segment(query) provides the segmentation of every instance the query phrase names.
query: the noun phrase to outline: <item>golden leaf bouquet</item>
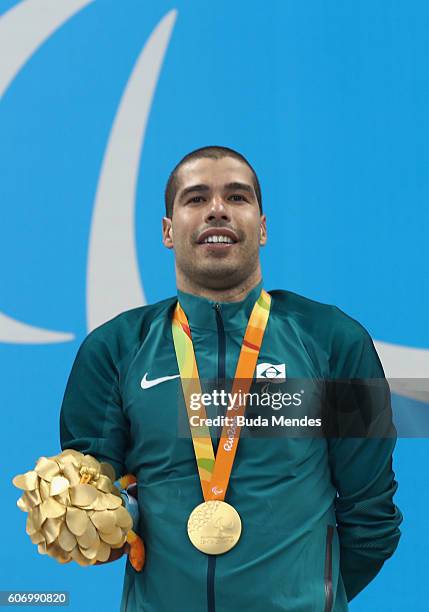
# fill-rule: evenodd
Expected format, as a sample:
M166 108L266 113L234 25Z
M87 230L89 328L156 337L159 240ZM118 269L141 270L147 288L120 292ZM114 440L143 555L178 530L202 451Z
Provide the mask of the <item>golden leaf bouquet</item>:
M69 449L55 456L39 458L33 470L17 476L13 479L13 484L24 491L17 504L20 509L28 513L26 531L41 554L47 554L61 563L67 563L73 560L83 566L93 565L97 562L103 562L109 559L112 549L121 548L127 541L130 545L130 561L138 572L144 564L144 546L140 538L132 531L133 521L131 515L125 507L119 489L114 485L115 473L110 464L98 462L94 457Z

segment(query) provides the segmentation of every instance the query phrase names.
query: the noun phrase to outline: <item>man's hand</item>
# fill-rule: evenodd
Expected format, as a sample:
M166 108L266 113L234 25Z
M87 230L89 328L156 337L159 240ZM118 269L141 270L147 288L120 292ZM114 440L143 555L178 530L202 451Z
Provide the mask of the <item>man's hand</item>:
M112 562L113 561L115 561L120 558L125 554L129 555L130 548L130 544L126 543L120 548L116 549L112 549L109 557L106 561L102 562L103 561L97 561L94 565L99 565Z
M93 565L98 565L115 561L127 553L130 562L135 571L140 572L143 568L146 556L144 544L141 538L136 533L131 530L128 534L127 538L128 540L120 549L112 549L108 560L102 562L98 561Z

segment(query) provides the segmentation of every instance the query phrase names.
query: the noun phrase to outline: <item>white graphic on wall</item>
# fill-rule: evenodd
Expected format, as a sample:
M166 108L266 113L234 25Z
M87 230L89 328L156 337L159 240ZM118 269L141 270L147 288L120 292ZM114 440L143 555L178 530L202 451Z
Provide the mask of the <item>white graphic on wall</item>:
M66 2L58 2L58 0L25 0L6 12L0 19L0 100L9 86L39 47L62 25L82 9L95 0L70 0ZM52 331L33 326L19 321L0 312L0 342L23 344L46 344L69 341L76 337L72 333Z
M429 350L404 346L378 341L374 341L375 346L386 375L389 379L389 383L391 391L400 395L423 402L429 403Z
M146 304L139 271L135 238L135 216L136 188L140 158L148 116L162 63L176 17L176 11L171 10L159 23L152 33L135 65L124 92L112 127L101 170L96 197L90 235L87 278L87 323L89 332L122 311Z
M89 331L124 310L146 304L138 266L135 239L135 195L139 164L147 121L162 62L170 39L177 12L173 10L167 13L153 31L138 59L127 84L114 121L107 146L99 179L90 234L87 277L87 327ZM94 0L68 0L67 4L55 0L26 0L5 13L0 20L0 98L36 51L61 25ZM23 344L45 344L69 341L75 338L74 334L43 329L17 320L0 312L0 342Z

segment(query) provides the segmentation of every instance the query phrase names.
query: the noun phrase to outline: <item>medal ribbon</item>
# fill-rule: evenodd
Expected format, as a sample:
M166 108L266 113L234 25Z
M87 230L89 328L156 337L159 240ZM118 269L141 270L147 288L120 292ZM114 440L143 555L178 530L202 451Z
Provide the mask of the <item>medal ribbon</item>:
M252 310L248 323L241 348L231 392L233 398L235 393L238 400L244 400L229 406L226 415L234 420L234 426L224 424L215 460L213 446L208 425L191 426L191 416L198 416L198 422L207 418L205 407L201 401L198 411L191 408L191 394L198 393L201 399L202 392L195 354L189 324L186 316L178 301L175 309L172 322L172 332L179 371L188 415L195 454L204 500L224 500L238 444L241 427L235 423L235 417L245 415L246 402L242 395L247 393L250 388L270 311L271 297L263 288Z

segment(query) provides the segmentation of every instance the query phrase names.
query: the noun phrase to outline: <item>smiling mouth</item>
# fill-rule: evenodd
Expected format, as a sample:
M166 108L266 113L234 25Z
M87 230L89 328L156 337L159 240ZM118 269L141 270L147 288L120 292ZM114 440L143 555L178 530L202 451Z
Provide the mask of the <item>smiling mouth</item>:
M200 245L220 246L230 246L235 244L237 243L233 239L228 236L218 236L214 235L216 236L210 236L206 238L198 243Z
M199 245L209 246L217 249L222 248L227 248L232 246L238 242L238 239L236 233L228 228L220 228L216 229L212 228L213 229L208 229L201 233L197 243Z

